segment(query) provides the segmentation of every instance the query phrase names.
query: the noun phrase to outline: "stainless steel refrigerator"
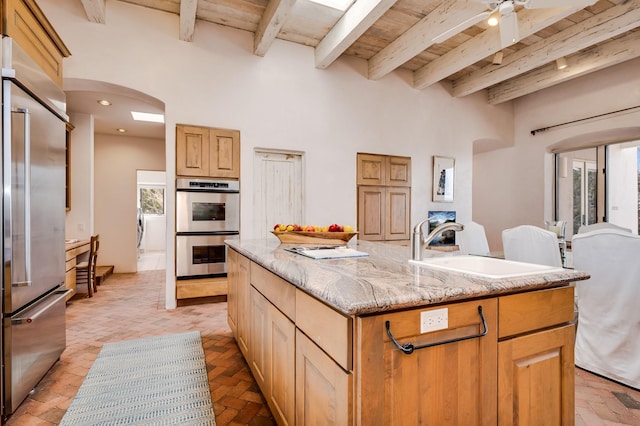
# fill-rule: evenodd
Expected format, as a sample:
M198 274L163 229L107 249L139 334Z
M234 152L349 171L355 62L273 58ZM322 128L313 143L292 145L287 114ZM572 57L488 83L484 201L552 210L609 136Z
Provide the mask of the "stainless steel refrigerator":
M3 193L2 216L2 243L4 270L2 275L3 305L2 350L3 418L11 414L59 358L66 345L65 322L65 300L67 293L64 288L65 270L65 140L66 102L64 93L10 37L3 37L1 46L2 60L2 173Z

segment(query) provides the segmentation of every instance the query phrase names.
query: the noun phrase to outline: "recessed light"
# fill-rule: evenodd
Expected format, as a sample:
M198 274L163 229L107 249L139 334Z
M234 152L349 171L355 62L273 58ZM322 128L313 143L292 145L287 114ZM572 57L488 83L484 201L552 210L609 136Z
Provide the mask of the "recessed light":
M556 60L556 66L558 70L562 70L568 67L568 65L567 61L565 57L561 57Z
M111 106L112 104L111 102L105 99L101 99L97 101L100 105L105 106Z
M158 123L164 123L164 115L162 114L148 113L141 112L131 111L132 118L136 121L142 121Z
M120 128L116 129L116 130L121 133L125 133L126 131L127 130L123 128Z

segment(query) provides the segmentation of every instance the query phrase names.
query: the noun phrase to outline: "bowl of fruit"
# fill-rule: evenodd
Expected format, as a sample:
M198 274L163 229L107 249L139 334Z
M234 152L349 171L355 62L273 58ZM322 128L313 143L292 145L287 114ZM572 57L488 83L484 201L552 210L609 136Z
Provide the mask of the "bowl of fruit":
M329 226L319 227L321 226L290 224L276 224L272 233L283 243L314 244L328 244L345 245L358 233L354 231L353 226L333 224Z

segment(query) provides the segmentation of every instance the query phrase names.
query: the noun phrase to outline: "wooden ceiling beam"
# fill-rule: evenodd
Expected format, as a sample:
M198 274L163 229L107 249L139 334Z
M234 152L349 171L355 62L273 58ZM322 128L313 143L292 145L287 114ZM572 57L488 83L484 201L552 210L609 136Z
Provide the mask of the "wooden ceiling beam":
M180 8L179 39L181 40L190 42L192 40L195 28L196 15L198 0L181 0L180 4Z
M611 8L599 14L578 23L566 29L539 42L526 47L503 59L502 65L498 67L490 65L458 79L453 82L453 96L458 97L465 96L512 78L568 55L629 31L640 26L640 0L628 0L627 2Z
M492 55L501 50L499 27L490 27L485 31L431 62L414 72L414 88L423 89L471 65ZM523 39L559 21L576 12L578 8L547 8L534 10L524 9L518 12L520 38Z
M81 0L84 9L89 21L96 23L106 24L106 11L105 0Z
M254 54L260 56L264 56L285 23L296 0L270 0L264 13L259 23L254 36Z
M315 66L322 69L326 68L332 63L379 19L397 0L357 0L319 43L315 49Z
M640 57L640 31L635 31L622 37L600 45L567 58L568 67L559 71L553 62L531 72L491 87L488 91L488 103L497 104L517 98L534 92L632 59Z
M430 46L434 44L433 39L441 35L446 31L471 19L487 9L487 5L475 0L452 0L442 2L439 6L395 40L379 52L369 59L368 70L368 77L373 80L381 78L422 52ZM473 25L473 22L469 22L469 26Z

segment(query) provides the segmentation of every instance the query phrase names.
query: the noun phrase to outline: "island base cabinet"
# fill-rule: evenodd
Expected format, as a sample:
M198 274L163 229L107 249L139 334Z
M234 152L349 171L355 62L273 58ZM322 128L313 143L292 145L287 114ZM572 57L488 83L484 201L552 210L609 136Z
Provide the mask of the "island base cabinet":
M351 404L353 393L353 375L346 372L300 331L296 329L296 424L321 426L352 425Z
M356 411L359 425L383 424L388 425L495 425L497 421L497 299L488 299L483 301L466 302L425 309L418 309L359 319L357 333L360 337L358 355L358 390L361 395L385 395L378 398L359 398ZM435 309L447 309L448 327L442 330L421 333L421 314ZM400 345L410 343L416 347L412 353L407 354L396 347L386 331L387 320L392 334ZM486 335L479 337L458 339L481 334L484 330L477 306L481 306L487 326ZM435 345L422 348L417 348L424 345Z
M295 376L292 367L295 362L295 325L259 292L251 286L250 290L251 310L251 338L250 343L251 359L250 364L254 377L260 388L278 425L294 425L295 383Z
M498 354L499 370L498 377L499 415L499 425L574 425L575 420L574 383L574 325L564 326L514 338L499 343Z

